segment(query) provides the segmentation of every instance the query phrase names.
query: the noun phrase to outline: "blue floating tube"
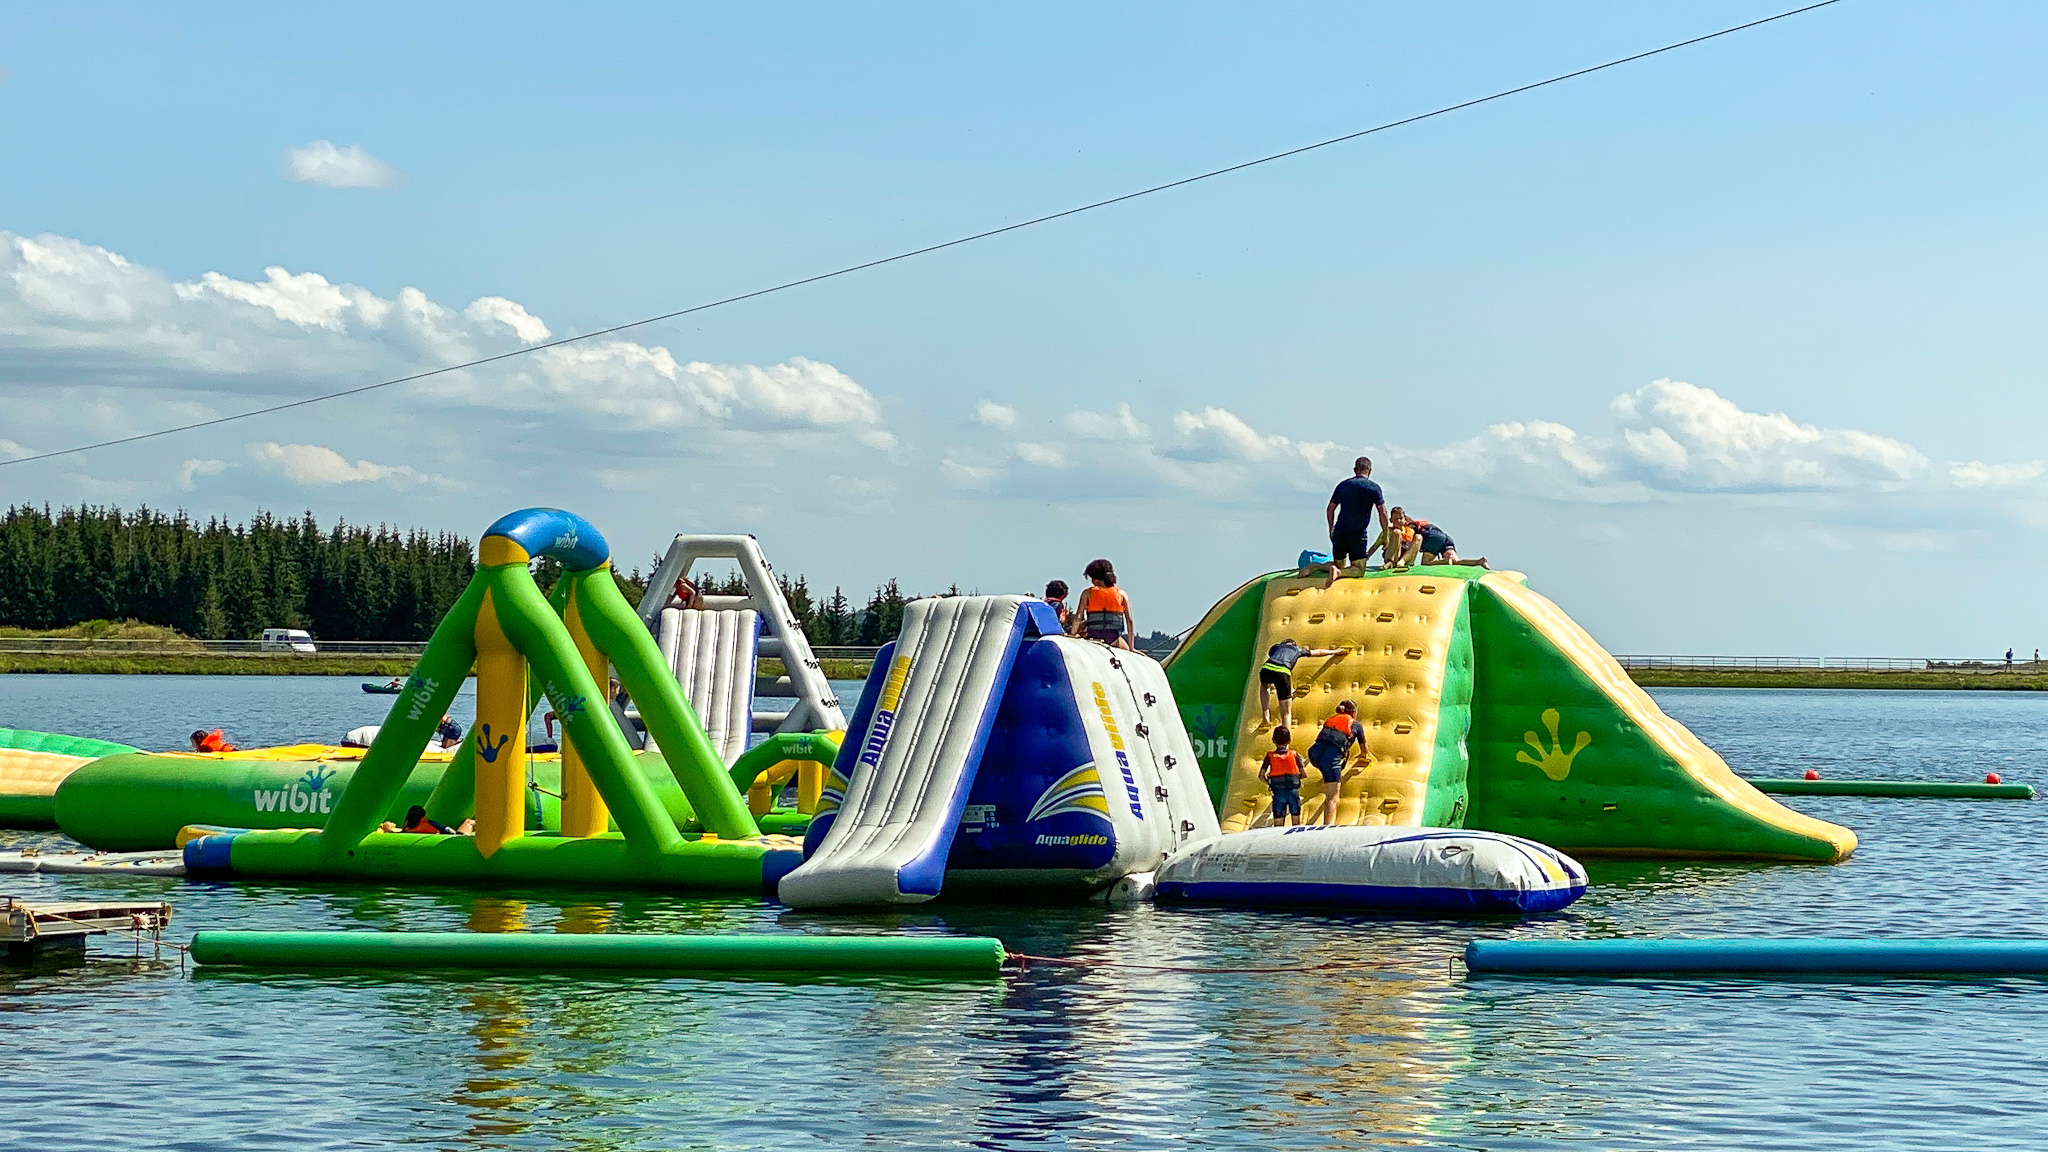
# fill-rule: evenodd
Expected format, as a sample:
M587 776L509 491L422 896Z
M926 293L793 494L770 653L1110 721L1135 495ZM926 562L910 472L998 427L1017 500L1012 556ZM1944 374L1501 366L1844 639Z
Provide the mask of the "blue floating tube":
M1476 974L1609 975L1697 973L1832 975L1891 974L2048 975L2048 939L1944 938L1838 939L1751 939L1703 938L1670 940L1476 940L1467 944L1464 958L1469 971Z

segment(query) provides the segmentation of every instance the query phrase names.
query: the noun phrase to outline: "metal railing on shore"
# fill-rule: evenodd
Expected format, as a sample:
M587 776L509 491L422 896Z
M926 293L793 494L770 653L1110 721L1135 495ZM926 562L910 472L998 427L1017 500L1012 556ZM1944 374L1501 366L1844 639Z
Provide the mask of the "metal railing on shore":
M1988 659L1963 658L1843 657L1663 655L1617 654L1615 658L1626 669L1733 670L1951 671L1989 673L2038 671L2048 666L2025 660L2008 663L2001 657Z

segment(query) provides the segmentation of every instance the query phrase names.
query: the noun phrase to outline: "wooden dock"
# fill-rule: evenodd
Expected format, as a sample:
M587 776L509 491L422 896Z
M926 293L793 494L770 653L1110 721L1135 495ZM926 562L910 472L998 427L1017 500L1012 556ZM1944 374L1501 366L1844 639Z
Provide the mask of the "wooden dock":
M59 902L30 902L0 896L0 942L8 959L29 959L57 949L82 951L88 936L116 933L133 938L138 954L145 941L155 949L173 913L169 903L160 901L122 902L67 901Z

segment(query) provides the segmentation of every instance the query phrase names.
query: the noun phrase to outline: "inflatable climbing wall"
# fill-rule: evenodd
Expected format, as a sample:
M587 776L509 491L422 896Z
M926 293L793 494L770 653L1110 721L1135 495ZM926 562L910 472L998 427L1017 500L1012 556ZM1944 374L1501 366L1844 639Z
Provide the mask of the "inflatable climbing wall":
M1166 666L1169 679L1226 831L1265 825L1269 800L1256 770L1270 743L1270 727L1260 722L1257 671L1271 645L1289 636L1306 648L1343 648L1339 657L1302 657L1293 677L1295 747L1302 748L1341 698L1356 701L1376 762L1341 785L1339 823L1482 828L1534 839L1574 853L1837 861L1854 851L1854 833L1784 808L1736 776L1715 752L1662 710L1590 636L1517 574L1455 567L1421 567L1342 579L1327 591L1288 572L1258 577L1214 606ZM1304 795L1306 819L1320 819L1320 791L1312 777Z

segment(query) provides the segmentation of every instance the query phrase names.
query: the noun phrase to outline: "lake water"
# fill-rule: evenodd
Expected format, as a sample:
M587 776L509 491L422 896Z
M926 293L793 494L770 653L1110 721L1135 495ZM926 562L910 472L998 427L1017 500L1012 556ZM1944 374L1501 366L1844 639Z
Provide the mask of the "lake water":
M26 897L167 898L176 905L175 938L201 927L377 929L952 932L998 935L1015 950L1096 961L1216 968L1376 960L1364 974L1256 975L1038 966L994 981L715 981L624 976L235 976L102 955L81 968L0 974L0 1146L72 1149L433 1148L1277 1148L1937 1150L2048 1147L2048 981L1467 980L1451 961L1473 936L1850 935L2035 935L2048 917L2048 803L1794 798L1799 808L1857 829L1863 845L1838 867L1594 862L1590 893L1565 914L1537 920L1440 922L1232 910L938 905L888 914L816 915L754 901L608 892L199 884L131 878L7 877L3 890ZM2048 784L2048 694L1659 690L1658 700L1747 774L1974 779L1993 769L2013 780ZM352 680L0 676L0 723L174 747L193 726L225 723L244 743L331 736L383 712Z

